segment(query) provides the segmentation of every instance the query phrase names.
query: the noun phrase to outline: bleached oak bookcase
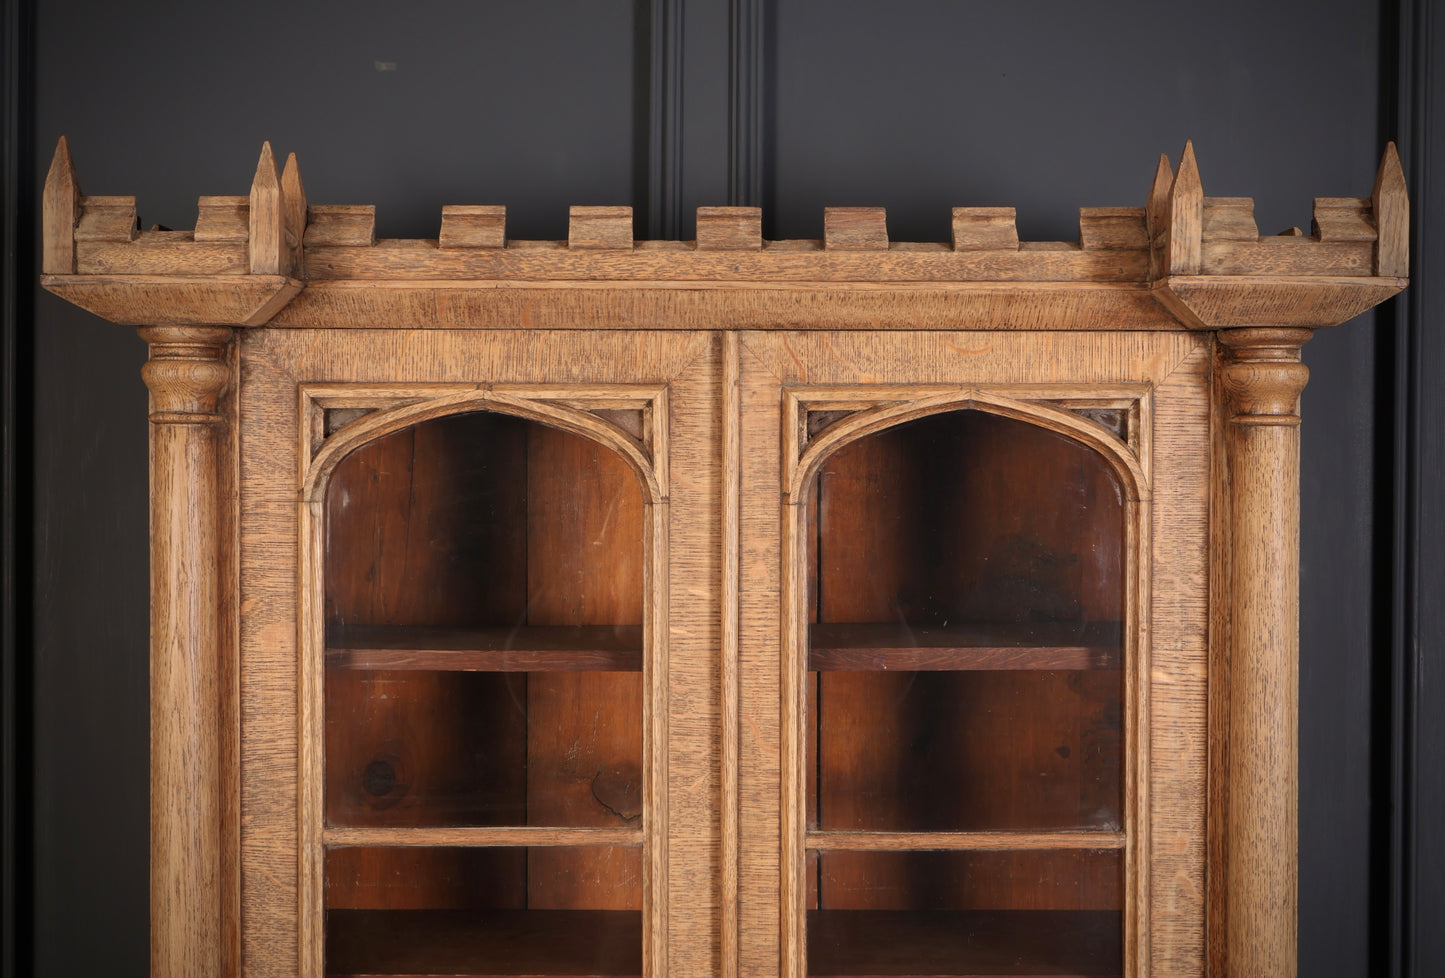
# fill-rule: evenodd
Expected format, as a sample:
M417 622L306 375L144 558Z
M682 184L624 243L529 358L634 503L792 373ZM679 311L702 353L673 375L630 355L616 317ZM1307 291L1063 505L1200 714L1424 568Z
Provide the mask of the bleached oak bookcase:
M101 317L141 328L151 402L151 950L154 976L609 976L763 978L894 976L1294 976L1296 953L1298 406L1311 330L1348 320L1406 286L1408 203L1393 146L1369 198L1317 198L1312 231L1260 236L1249 199L1204 197L1192 147L1159 166L1143 207L1083 208L1078 243L1020 243L1011 208L955 208L951 244L890 243L881 209L829 208L822 241L763 241L757 208L701 208L695 242L635 241L629 207L573 207L568 241L507 241L502 207L446 206L437 240L375 240L372 207L308 205L293 155L280 173L267 145L248 196L202 197L195 231L139 230L134 198L82 195L63 139L44 187L44 287Z

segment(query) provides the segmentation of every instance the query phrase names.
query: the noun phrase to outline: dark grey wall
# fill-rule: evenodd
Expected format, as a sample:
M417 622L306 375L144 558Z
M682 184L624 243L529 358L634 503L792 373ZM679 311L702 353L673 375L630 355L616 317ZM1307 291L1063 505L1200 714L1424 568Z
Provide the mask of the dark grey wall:
M86 192L137 194L143 222L191 227L198 195L246 192L262 139L298 155L312 201L377 204L380 235L435 236L442 203L506 203L512 237L563 237L569 203L635 203L642 228L667 216L687 237L696 205L729 202L730 123L749 113L729 98L729 63L751 50L728 41L729 14L757 7L762 21L761 196L770 237L817 237L825 204L886 204L894 239L946 240L952 204L1014 204L1025 238L1074 239L1079 205L1142 204L1157 157L1195 139L1206 194L1253 196L1262 231L1309 224L1311 195L1366 195L1371 187L1382 132L1396 126L1397 6L1344 0L1231 1L1185 7L1126 0L1103 5L1051 0L996 4L691 0L342 3L222 5L35 0L32 158L22 161L38 183L58 135L68 134ZM146 436L140 341L41 292L34 300L33 345L33 584L29 591L33 681L33 784L25 800L33 819L33 949L36 975L146 973ZM1305 396L1302 596L1301 975L1379 974L1392 953L1388 909L1392 892L1391 736L1403 736L1389 703L1401 679L1389 570L1398 558L1398 478L1393 341L1368 318L1318 336L1305 353L1314 375ZM734 161L748 162L747 143L732 142Z

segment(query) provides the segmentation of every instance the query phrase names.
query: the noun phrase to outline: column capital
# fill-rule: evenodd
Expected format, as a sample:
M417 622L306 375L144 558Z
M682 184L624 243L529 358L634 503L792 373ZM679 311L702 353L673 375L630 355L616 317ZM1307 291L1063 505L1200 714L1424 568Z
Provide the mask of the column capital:
M1238 328L1218 331L1217 336L1225 351L1221 374L1228 420L1235 425L1298 425L1300 421L1298 407L1300 395L1308 382L1309 370L1301 361L1301 348L1313 335L1312 330L1299 328Z
M217 410L218 399L225 390L230 377L230 369L225 360L225 350L235 332L229 327L203 326L155 326L140 328L139 335L150 344L150 360L142 367L142 377L150 391L152 400L150 419L154 424L218 424L224 420Z

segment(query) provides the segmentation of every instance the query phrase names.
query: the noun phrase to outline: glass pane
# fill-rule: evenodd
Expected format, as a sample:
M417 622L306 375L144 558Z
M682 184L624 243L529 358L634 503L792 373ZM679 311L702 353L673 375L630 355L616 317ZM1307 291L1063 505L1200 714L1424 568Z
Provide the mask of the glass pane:
M1051 851L991 852L911 851L874 852L836 851L809 854L818 871L817 900L808 907L808 974L813 978L836 976L899 976L1064 975L1100 978L1122 974L1122 857L1118 851Z
M1071 440L1039 427L977 411L956 411L901 425L846 446L823 464L810 508L811 637L809 651L809 826L825 830L932 831L1082 829L1118 830L1122 824L1122 649L1124 506L1119 481L1102 457Z
M641 972L641 849L616 847L448 848L332 848L326 855L326 975L549 975L639 976Z
M638 481L620 457L587 439L510 416L479 412L428 421L368 444L341 461L326 497L326 817L329 825L379 827L493 825L616 827L641 825L644 499Z
M847 445L823 464L809 501L806 525L810 619L806 695L808 968L810 976L1117 975L1122 974L1123 898L1123 754L1125 507L1120 482L1103 458L1070 439L1030 424L976 411L954 411L901 425ZM1035 849L962 851L927 849L928 833L978 832L1033 834L1052 830L1098 831L1098 846L1088 850ZM917 850L864 851L851 847L846 832L921 832Z

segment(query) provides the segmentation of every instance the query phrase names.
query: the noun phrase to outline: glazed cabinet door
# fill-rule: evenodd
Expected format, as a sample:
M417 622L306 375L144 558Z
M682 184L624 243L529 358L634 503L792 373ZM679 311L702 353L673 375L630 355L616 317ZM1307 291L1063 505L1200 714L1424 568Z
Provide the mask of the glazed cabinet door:
M1122 976L1203 974L1205 947L1210 338L1181 333L816 333L742 333L735 346L740 516L739 770L739 974L750 977L1030 975Z
M704 333L264 330L240 338L241 759L241 959L249 976L455 975L612 976L716 975L720 969L720 503L721 338Z

